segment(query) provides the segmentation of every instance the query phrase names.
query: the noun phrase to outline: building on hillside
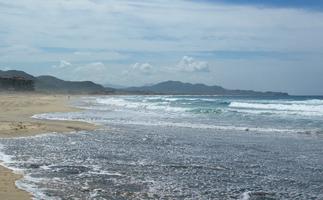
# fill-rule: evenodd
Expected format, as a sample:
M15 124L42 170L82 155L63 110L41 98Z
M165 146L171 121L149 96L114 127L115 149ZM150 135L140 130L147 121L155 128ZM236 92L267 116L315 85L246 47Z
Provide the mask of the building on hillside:
M0 90L18 91L34 91L34 80L27 79L23 77L0 77Z

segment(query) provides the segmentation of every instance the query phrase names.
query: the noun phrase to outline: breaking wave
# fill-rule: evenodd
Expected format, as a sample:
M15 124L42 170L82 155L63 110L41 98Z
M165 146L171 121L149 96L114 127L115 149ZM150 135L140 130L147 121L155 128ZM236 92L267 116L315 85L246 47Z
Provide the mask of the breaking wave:
M322 173L322 161L320 160L322 140L317 140L323 134L323 100L316 99L306 100L300 98L280 99L269 99L234 97L190 96L94 96L81 99L73 105L86 109L80 112L62 113L45 113L32 116L39 119L84 121L102 125L99 130L74 134L49 134L30 138L0 139L0 164L21 170L25 174L24 178L16 183L18 187L33 193L36 199L49 199L49 197L67 199L117 199L121 196L127 199L179 199L215 199L245 200L254 199L317 199L321 193L312 186L312 181ZM286 174L281 177L282 169ZM265 178L263 172L268 173ZM262 188L257 187L260 183ZM261 115L267 113L272 115Z
M169 104L170 103L164 102L148 102L144 101L140 102L136 102L118 98L98 98L96 101L98 104L116 107L123 108L133 109L140 110L162 110L170 112L183 112L187 111L187 109L179 107L174 107Z
M282 103L278 103L272 102L272 103L250 102L231 102L228 108L232 108L237 109L234 111L238 111L256 114L266 113L279 114L304 115L309 116L323 116L323 101L321 100L311 100L307 101L295 101Z

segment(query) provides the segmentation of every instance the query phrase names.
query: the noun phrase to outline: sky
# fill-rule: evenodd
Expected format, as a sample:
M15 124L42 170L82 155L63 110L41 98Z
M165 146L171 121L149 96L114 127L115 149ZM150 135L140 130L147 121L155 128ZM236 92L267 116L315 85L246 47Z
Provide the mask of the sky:
M36 75L53 75L66 80L90 80L98 83L131 86L145 85L168 80L177 80L185 82L219 85L231 89L250 89L262 91L281 91L299 95L323 95L323 0L177 0L53 0L49 1L39 0L0 0L0 70L18 69Z

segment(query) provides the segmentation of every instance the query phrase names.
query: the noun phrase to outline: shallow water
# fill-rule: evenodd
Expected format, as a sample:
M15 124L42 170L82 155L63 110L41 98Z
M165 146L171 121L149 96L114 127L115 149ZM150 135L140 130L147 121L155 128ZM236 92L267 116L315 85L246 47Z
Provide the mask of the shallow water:
M33 192L38 199L188 199L251 199L255 200L274 199L323 199L323 137L321 133L320 117L300 114L275 114L267 115L229 111L231 103L227 99L218 106L222 111L218 113L197 113L193 110L198 106L184 107L188 101L199 101L199 108L204 107L202 100L211 106L213 101L224 101L212 96L198 100L194 97L176 97L185 99L179 105L160 103L165 101L155 100L159 97L144 97L140 100L126 99L131 97L112 97L111 102L107 97L87 98L74 104L89 109L79 113L62 113L39 115L35 117L63 119L74 119L101 123L105 128L96 131L71 134L50 134L36 137L0 140L2 151L1 157L7 166L23 170L27 176L17 185ZM265 100L281 104L295 104L294 100ZM234 101L259 101L254 99L243 100L234 98ZM167 97L169 102L177 102L174 97ZM321 102L311 100L311 104L317 105ZM305 104L303 99L296 104ZM148 101L154 101L151 105ZM169 109L163 109L166 105Z

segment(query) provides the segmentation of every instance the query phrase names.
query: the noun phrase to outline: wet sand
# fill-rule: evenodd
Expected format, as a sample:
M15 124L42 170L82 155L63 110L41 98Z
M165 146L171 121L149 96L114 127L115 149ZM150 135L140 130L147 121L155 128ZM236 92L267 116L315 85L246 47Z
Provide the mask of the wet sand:
M96 128L95 125L83 122L42 120L30 118L35 114L51 112L69 112L78 111L78 109L69 106L70 101L76 98L80 98L80 96L54 95L36 94L30 93L8 94L0 93L0 138L20 137L31 136L44 133L55 132L68 132L82 130L92 130ZM31 199L33 197L28 193L15 187L15 181L21 178L23 175L16 174L4 167L0 166L0 199L13 200Z

